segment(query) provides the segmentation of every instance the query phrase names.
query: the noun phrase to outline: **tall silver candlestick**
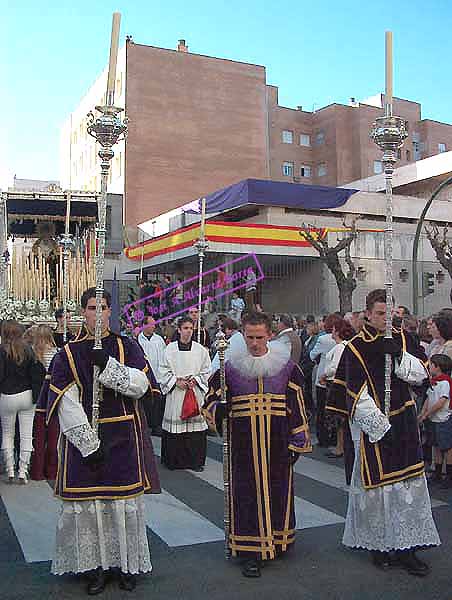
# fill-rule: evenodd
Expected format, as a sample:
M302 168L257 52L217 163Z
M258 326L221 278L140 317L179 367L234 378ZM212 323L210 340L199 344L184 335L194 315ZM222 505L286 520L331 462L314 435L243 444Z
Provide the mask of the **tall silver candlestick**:
M407 136L404 119L392 115L392 32L386 32L386 77L385 112L384 116L377 118L370 133L373 140L383 151L382 159L385 177L386 219L384 237L385 272L386 308L386 327L385 338L392 338L393 287L393 212L392 181L394 166L398 159L398 152ZM385 393L384 404L385 414L389 417L390 409L392 364L391 355L385 354Z
M111 161L114 155L112 147L126 135L127 127L127 119L121 120L120 113L124 110L114 106L114 88L119 30L119 15L115 12L113 19L110 61L105 105L95 107L98 114L96 118L91 111L88 115L88 123L87 132L100 144L99 156L101 160L101 190L98 199L98 220L96 228L96 258L95 262L96 282L96 320L94 349L102 349L102 301L104 289L105 240L106 230L106 214L108 177ZM99 368L95 365L93 377L92 427L97 431L100 405Z
M227 411L226 377L225 374L225 352L228 346L228 342L220 326L218 333L216 335L217 345L220 367L220 379L221 403L226 409L222 424L223 446L223 472L224 494L224 524L225 544L224 549L226 558L229 559L231 555L230 540L231 499L230 482L230 444L229 417Z
M198 253L199 270L198 285L198 307L197 340L199 344L201 341L201 320L202 298L203 274L205 253L208 247L208 243L205 237L205 225L206 203L206 199L202 197L201 206L201 211L200 234L199 238L194 245Z

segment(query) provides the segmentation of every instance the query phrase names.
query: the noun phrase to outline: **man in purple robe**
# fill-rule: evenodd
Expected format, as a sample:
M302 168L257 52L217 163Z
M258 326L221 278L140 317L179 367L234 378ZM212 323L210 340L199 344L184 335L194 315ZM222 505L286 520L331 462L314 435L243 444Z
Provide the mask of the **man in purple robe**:
M102 349L93 350L96 313L95 288L90 288L82 294L81 303L86 329L85 335L65 345L55 357L49 387L47 407L47 424L57 417L61 432L58 455L58 469L54 492L62 501L56 536L56 549L51 569L54 574L90 572L91 579L87 589L90 596L102 592L107 582L109 569L119 570L119 588L131 591L135 586L135 573L150 572L152 568L147 537L144 493L159 492L159 482L149 437L145 427L146 420L140 401L149 388L149 369L140 346L131 339L111 333L109 329L110 295L104 292L102 303ZM101 397L98 432L91 426L93 391L93 364L99 365Z
M414 553L418 547L438 545L440 541L432 516L430 499L424 472L424 465L417 421L416 404L409 385L419 385L426 379L427 373L421 359L415 356L419 351L404 332L393 329L393 339L385 339L386 318L386 292L381 288L369 293L366 299L367 321L360 332L347 343L338 366L327 408L348 418L355 449L355 458L349 494L349 501L343 540L344 545L371 551L374 564L384 570L392 566L399 566L415 576L426 576L430 568ZM393 366L389 415L385 415L385 357L386 353L392 354Z
M210 424L220 428L223 415L227 413L229 420L230 449L230 529L229 544L233 556L241 556L244 560L242 573L248 577L259 577L261 562L283 555L293 544L295 537L295 524L293 478L293 466L301 453L312 451L302 391L303 379L300 368L290 360L290 353L286 346L277 342L269 343L271 336L271 320L266 314L251 312L242 319L246 348L240 347L230 353L225 366L227 401L226 407L219 402L221 396L219 371L212 377L203 412Z

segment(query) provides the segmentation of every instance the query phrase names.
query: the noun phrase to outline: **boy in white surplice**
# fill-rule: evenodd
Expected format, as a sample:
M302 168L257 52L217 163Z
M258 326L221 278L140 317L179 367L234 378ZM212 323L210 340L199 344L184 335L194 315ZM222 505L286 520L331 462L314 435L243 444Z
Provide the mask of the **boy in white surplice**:
M166 403L162 426L162 462L170 469L192 469L198 471L203 470L206 454L206 434L207 426L204 418L200 413L208 387L208 380L210 373L211 363L208 351L200 344L192 340L194 323L190 317L182 317L178 324L179 340L171 343L166 348L160 370L159 377L162 393L166 394ZM181 416L185 395L188 389L193 389L199 409L198 414L192 418L182 419Z

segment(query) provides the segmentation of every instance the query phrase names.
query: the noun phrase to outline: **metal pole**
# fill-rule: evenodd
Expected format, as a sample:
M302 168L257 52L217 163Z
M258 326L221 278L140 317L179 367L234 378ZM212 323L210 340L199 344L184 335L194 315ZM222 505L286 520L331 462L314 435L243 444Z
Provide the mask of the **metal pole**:
M71 199L71 192L70 189L67 193L66 218L65 223L65 232L62 237L61 244L63 251L63 316L64 320L63 325L63 340L65 344L67 341L67 313L68 291L69 280L68 279L68 268L71 249L73 242L70 233L70 221Z
M229 418L227 412L226 380L225 375L225 353L228 343L220 324L220 328L216 336L217 340L217 349L219 357L220 369L221 404L226 407L224 419L222 423L223 445L223 472L224 494L224 522L225 544L225 556L227 560L231 557L230 538L230 516L231 510L230 508L232 500L230 496L230 445Z
M140 270L139 277L139 283L140 285L143 278L144 254L144 233L145 232L141 231L141 245L142 243L141 250Z
M413 243L412 264L412 273L413 279L412 283L413 301L413 314L418 316L418 303L419 299L418 280L418 272L417 268L418 264L418 250L421 232L427 212L435 199L444 188L452 184L452 176L450 176L436 188L427 202L419 218Z
M111 161L114 155L112 148L126 133L127 127L127 119L121 120L119 115L123 109L113 106L115 77L111 75L116 70L116 58L114 50L110 55L110 63L106 99L106 104L102 106L96 106L96 111L100 114L96 119L92 113L88 114L89 121L87 131L100 144L99 156L101 160L101 190L98 199L98 223L96 229L96 239L97 245L95 259L96 283L96 320L94 349L102 349L102 301L104 289L105 238L106 230L106 214L108 175ZM92 422L93 429L98 430L98 423L100 403L99 368L95 365L93 377L93 389ZM119 34L119 18L118 13L114 13L113 20L111 49L117 47L117 42L116 38Z
M9 279L8 274L9 264L8 237L8 227L7 204L7 194L2 193L0 197L0 289L5 291L8 296L9 294Z
M386 220L384 238L385 268L386 312L386 325L385 338L392 338L393 287L393 213L392 180L394 166L397 161L397 154L407 136L404 119L392 115L392 32L386 32L386 76L385 115L376 119L370 134L374 141L383 151L382 161L384 168L386 188L385 192L386 200ZM391 355L385 354L385 389L384 406L385 414L389 417L390 410L392 363Z
M205 225L206 203L206 199L202 197L201 206L201 212L200 235L198 241L194 244L198 252L199 267L198 288L198 319L197 340L199 344L201 340L201 319L202 297L203 273L203 264L205 256L205 253L208 247L208 243L205 238Z

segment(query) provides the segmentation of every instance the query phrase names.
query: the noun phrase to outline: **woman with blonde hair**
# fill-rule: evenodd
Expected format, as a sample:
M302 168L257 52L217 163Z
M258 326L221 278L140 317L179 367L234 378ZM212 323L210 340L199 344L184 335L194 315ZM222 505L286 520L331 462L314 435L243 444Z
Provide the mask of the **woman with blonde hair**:
M33 448L32 443L32 431L35 406L45 374L44 367L37 361L31 348L23 338L24 328L17 321L8 320L2 322L1 331L0 362L0 416L2 432L2 448L4 455L7 476L10 483L14 482L15 476L14 443L16 418L19 420L20 442L18 478L20 483L28 483L28 469Z
M42 324L37 326L33 334L32 346L36 357L41 363L47 371L52 359L58 350L55 343L52 329L48 326Z
M49 380L47 378L37 402L34 420L33 432L34 450L30 471L30 478L33 480L53 480L56 478L57 466L57 442L59 434L59 428L56 420L46 426L46 404ZM50 327L42 324L35 327L33 338L33 349L36 357L46 370L48 372L53 358L58 352L54 337L54 333Z

